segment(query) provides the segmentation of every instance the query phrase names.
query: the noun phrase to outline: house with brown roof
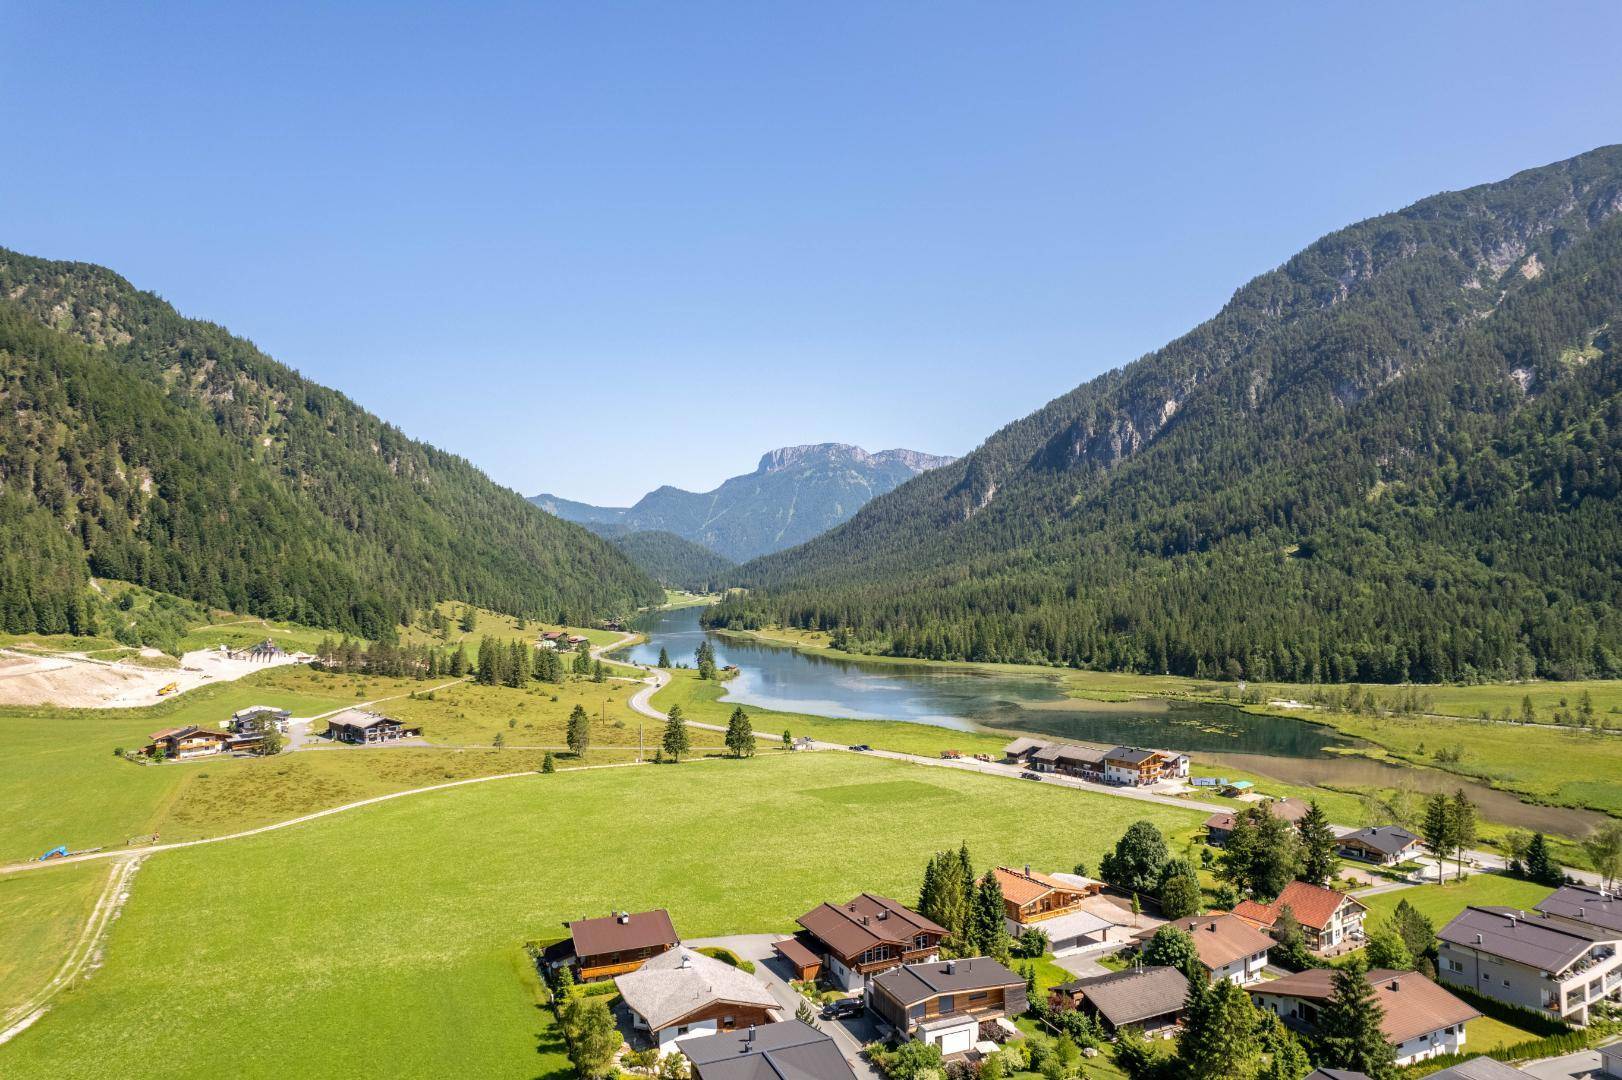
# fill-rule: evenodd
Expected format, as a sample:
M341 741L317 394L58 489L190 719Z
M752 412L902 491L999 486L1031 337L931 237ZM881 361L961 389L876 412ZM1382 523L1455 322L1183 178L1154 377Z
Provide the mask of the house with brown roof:
M1103 883L1090 878L1070 874L1050 875L1039 872L1026 865L1021 870L998 865L993 872L1004 896L1005 924L1009 934L1016 938L1029 929L1040 929L1048 935L1054 953L1109 942L1116 927L1113 922L1087 909L1087 901L1103 891Z
M570 934L571 955L581 982L621 975L638 969L646 962L675 948L680 940L665 908L635 913L619 912L603 917L576 920L566 924Z
M894 967L872 979L867 1004L876 1017L906 1037L938 1046L944 1054L967 1052L979 1040L980 1024L1017 1016L1028 1010L1025 979L990 957L976 957Z
M1300 881L1292 881L1271 904L1246 899L1235 906L1233 913L1268 931L1273 931L1281 912L1288 907L1304 931L1308 948L1320 952L1363 939L1367 907L1351 896L1326 887Z
M635 970L617 976L614 981L632 1021L633 1030L646 1033L662 1053L671 1049L681 1040L773 1024L780 1018L778 1005L768 988L750 973L679 944L642 962Z
M151 735L149 744L142 751L149 756L164 756L171 759L184 760L222 753L229 748L231 737L227 732L202 728L193 725L187 725L162 730Z
M1077 1009L1096 1018L1112 1033L1129 1026L1137 1028L1147 1035L1172 1029L1182 1022L1188 991L1188 977L1174 967L1147 966L1078 979L1056 985L1050 992L1049 1003L1056 1009Z
M1243 985L1259 981L1267 964L1272 939L1247 920L1229 912L1183 918L1167 924L1188 933L1194 942L1200 963L1209 973L1212 979L1225 979ZM1142 946L1160 930L1159 926L1135 933L1134 938Z
M1397 825L1383 825L1359 829L1341 836L1337 841L1337 849L1343 857L1356 859L1383 866L1392 866L1403 862L1416 853L1421 845L1421 837Z
M949 931L893 899L864 892L843 905L823 904L797 919L804 932L775 945L778 953L795 966L799 978L813 978L823 970L836 984L847 990L863 989L876 974L907 964L930 961L937 957L940 943Z
M1212 815L1203 823L1207 832L1206 843L1212 846L1223 847L1231 834L1239 814L1244 812L1251 807L1243 807L1233 811L1222 811ZM1307 814L1310 808L1306 802L1295 798L1283 798L1250 804L1267 809L1274 817L1293 825Z
M1564 888L1543 902L1550 908L1532 913L1508 907L1469 906L1438 931L1438 976L1444 982L1575 1024L1587 1024L1590 1007L1603 1000L1622 1000L1622 931L1587 918L1588 905L1578 905L1573 918L1554 913L1568 906L1573 893Z
M1387 1040L1396 1049L1396 1063L1401 1066L1443 1054L1461 1053L1465 1041L1465 1025L1481 1013L1417 972L1375 969L1366 976L1383 1014L1381 1026ZM1286 977L1245 987L1258 1006L1279 1015L1289 1027L1311 1034L1315 1030L1320 1011L1333 995L1334 968L1312 968Z
M1190 762L1188 755L1164 750L1117 746L1105 752L1103 760L1103 780L1108 783L1129 786L1148 786L1166 780L1185 779L1189 776Z

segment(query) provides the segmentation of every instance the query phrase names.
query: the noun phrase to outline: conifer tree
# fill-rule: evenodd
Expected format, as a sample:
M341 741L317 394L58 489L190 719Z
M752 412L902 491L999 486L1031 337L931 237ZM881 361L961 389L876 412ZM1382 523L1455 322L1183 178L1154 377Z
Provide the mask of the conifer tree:
M566 728L566 742L571 752L577 757L582 756L589 747L590 739L590 718L583 706L577 703L569 715Z
M587 644L583 643L577 652L573 664L573 672L578 675L586 675L590 673L591 667L591 658Z
M725 737L725 744L730 752L736 757L741 758L754 755L756 748L752 725L748 715L740 706L736 706L730 716Z
M1445 794L1436 793L1427 798L1421 832L1424 845L1437 861L1438 884L1443 883L1445 860L1453 850L1455 831L1453 805Z
M673 762L679 762L682 755L690 749L690 738L681 705L672 705L668 713L662 741L662 750Z
M1471 801L1464 790L1461 788L1456 790L1450 804L1452 827L1450 839L1453 846L1456 865L1456 879L1463 880L1465 853L1477 838L1477 812L1475 804Z
M1327 886L1338 866L1335 836L1327 817L1317 800L1312 800L1307 812L1296 824L1302 848L1301 879L1314 884Z
M967 931L964 936L969 939L966 950L977 955L987 955L1005 962L1012 950L1006 927L1004 895L994 869L988 869L975 890Z
M1202 987L1191 978L1186 1022L1177 1039L1179 1056L1189 1080L1234 1080L1252 1075L1259 1063L1261 1050L1257 1012L1248 993L1227 978Z
M663 645L660 649L656 667L667 670L670 666L670 660L667 649Z
M1384 1014L1367 979L1367 967L1362 955L1354 954L1333 972L1333 994L1319 1011L1316 1061L1321 1067L1363 1072L1374 1080L1388 1080L1396 1072L1395 1051L1381 1027Z
M1554 862L1549 853L1544 835L1540 832L1534 834L1528 846L1525 863L1526 876L1532 881L1551 886L1559 885L1563 879L1563 874L1559 866Z

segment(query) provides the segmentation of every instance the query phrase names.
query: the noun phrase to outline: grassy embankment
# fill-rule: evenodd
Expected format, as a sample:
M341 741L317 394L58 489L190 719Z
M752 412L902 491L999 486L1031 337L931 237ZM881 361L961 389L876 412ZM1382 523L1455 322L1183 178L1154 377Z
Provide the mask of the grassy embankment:
M819 901L869 889L905 898L914 895L928 854L966 839L977 861L1060 867L1096 861L1133 819L1148 818L1175 834L1192 829L1199 815L1087 793L840 754L800 755L534 776L398 800L257 838L154 856L142 870L127 910L113 928L104 968L0 1053L0 1068L8 1077L377 1075L561 1076L567 1070L552 1032L522 977L521 941L556 934L561 921L615 908L668 907L683 936L788 931L795 917ZM230 1019L259 1014L275 1002L274 1037L247 1039ZM258 933L178 933L176 926L241 926L245 911ZM165 1024L151 1023L151 1002L164 1001ZM853 843L849 823L862 821L863 842Z
M111 870L108 863L65 865L45 871L0 876L0 1018L22 1003L53 979L79 937Z

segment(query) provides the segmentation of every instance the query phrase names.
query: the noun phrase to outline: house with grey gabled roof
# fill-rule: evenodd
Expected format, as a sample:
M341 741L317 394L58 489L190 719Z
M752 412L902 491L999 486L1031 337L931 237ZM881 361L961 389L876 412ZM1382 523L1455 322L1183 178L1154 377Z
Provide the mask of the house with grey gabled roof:
M831 1036L796 1019L731 1032L688 1039L679 1044L681 1052L691 1063L695 1080L855 1080L855 1073Z
M1622 901L1615 892L1580 884L1569 884L1561 887L1535 907L1537 911L1570 921L1622 934Z
M1028 1008L1025 979L989 956L898 966L875 977L869 985L868 1005L875 1015L903 1036L939 1046L944 1054L967 1052L978 1039L979 1023L1021 1015Z
M1359 829L1341 836L1337 841L1337 848L1342 856L1381 865L1395 865L1404 861L1417 852L1421 844L1421 838L1400 826L1392 825L1382 825Z
M1508 907L1469 906L1439 931L1438 976L1445 983L1460 986L1507 1003L1538 1011L1573 1024L1587 1024L1589 1007L1600 1000L1622 998L1622 933L1541 911L1532 913Z

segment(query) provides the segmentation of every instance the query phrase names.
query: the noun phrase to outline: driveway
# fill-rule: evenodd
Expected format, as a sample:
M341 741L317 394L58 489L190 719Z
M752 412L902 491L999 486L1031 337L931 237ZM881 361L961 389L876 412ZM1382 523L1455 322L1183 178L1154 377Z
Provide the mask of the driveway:
M805 1000L789 984L793 971L772 949L772 943L784 935L730 935L719 937L688 940L683 943L693 948L723 947L756 965L755 975L762 981L779 1004L785 1020L793 1019L800 1003ZM819 1020L818 1026L834 1039L859 1080L881 1080L880 1074L860 1054L862 1047L876 1038L876 1030L866 1014L856 1019L839 1021Z
M1598 1050L1586 1050L1564 1056L1537 1061L1519 1066L1522 1071L1542 1080L1600 1080L1603 1076L1601 1055Z

